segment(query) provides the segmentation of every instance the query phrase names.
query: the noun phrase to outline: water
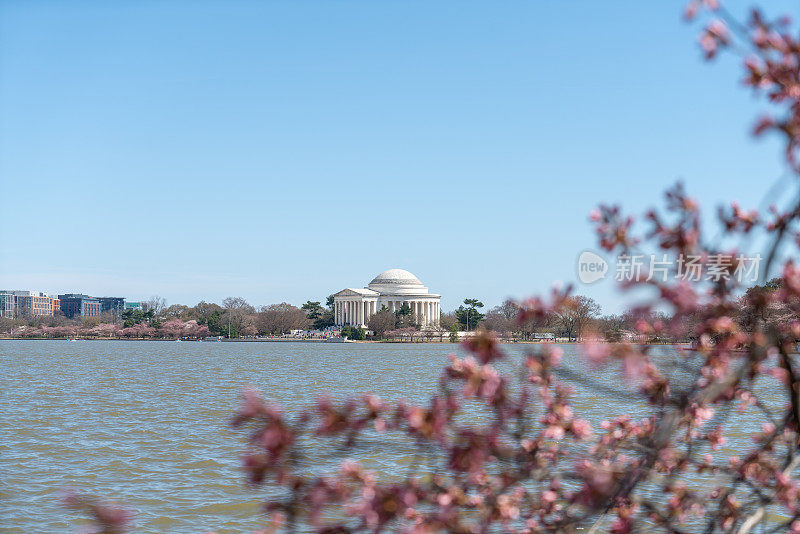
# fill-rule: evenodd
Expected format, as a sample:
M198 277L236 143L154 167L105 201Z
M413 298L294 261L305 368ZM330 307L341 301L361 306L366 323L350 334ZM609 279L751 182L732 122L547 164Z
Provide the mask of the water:
M59 505L59 489L75 486L125 503L136 511L136 532L198 533L213 530L220 534L250 532L261 526L259 509L264 491L246 487L239 467L239 456L243 448L242 435L226 426L244 385L255 385L290 411L306 406L326 391L336 396L372 392L386 399L405 398L420 403L435 391L437 376L456 346L447 344L218 343L134 341L1 341L0 350L2 425L0 429L0 532L74 532L77 516ZM586 413L593 422L622 413L644 414L644 405L577 386L576 411ZM409 461L396 451L389 455L370 451L367 460L372 466L390 473ZM758 422L739 415L736 428L728 435L729 447L744 443ZM565 346L565 364L578 373L588 374L588 369L574 346ZM607 372L597 378L616 387L619 377ZM513 360L519 361L522 346L509 347Z

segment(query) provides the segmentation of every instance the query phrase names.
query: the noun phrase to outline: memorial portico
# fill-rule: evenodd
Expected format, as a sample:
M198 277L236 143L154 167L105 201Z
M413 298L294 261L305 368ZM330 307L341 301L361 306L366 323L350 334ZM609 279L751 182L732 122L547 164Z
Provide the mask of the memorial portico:
M336 325L366 326L369 318L384 307L392 312L397 312L405 303L409 306L414 316L422 328L439 326L439 319L441 314L440 303L441 295L429 293L427 288L410 272L400 269L390 269L378 275L363 289L347 288L334 295L334 308Z

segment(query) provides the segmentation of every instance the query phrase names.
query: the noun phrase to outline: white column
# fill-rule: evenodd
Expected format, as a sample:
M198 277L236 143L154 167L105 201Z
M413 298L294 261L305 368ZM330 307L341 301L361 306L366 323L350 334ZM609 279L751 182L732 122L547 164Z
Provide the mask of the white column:
M338 325L339 323L339 314L338 316L339 309L338 302L335 301L334 304L334 312L335 324Z
M352 308L351 304L352 304L350 300L349 300L347 301L346 302L346 324L350 325L352 322Z

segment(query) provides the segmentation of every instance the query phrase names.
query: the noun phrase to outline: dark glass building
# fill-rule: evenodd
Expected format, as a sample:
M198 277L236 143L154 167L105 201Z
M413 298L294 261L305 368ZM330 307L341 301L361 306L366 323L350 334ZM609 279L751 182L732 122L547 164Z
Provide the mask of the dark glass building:
M99 297L98 299L101 305L101 313L111 312L115 318L119 319L125 309L125 299L121 297Z
M102 308L99 299L81 294L65 294L59 296L61 310L67 318L74 318L77 316L87 317L100 316Z

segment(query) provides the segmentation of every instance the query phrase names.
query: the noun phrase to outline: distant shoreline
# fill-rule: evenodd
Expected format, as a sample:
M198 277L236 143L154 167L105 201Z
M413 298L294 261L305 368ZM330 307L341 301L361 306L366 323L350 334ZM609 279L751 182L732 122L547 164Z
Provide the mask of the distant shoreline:
M15 341L19 340L40 341L132 341L165 342L208 343L266 343L271 342L284 343L289 342L312 343L344 344L369 343L444 343L459 344L460 342L451 342L448 338L442 341L437 340L424 340L418 339L413 341L407 340L359 340L337 341L330 341L323 339L281 338L257 339L227 339L207 341L203 340L188 340L166 339L140 338L55 338L33 337L15 337L2 336L0 341Z
M56 338L34 337L18 337L0 336L0 341L14 341L19 340L42 341L137 341L160 342L213 343L254 343L275 342L282 343L289 342L342 344L367 343L452 343L456 344L460 342L450 342L448 338L443 341L435 340L416 340L412 341L394 340L363 340L329 341L327 339L281 338L249 339L241 339L197 340L153 338L108 338L90 337L66 338L62 337Z
M278 338L256 339L223 339L216 341L142 338L54 338L32 337L16 337L0 336L0 342L24 340L33 341L124 341L170 342L203 343L268 343L272 342L281 343L293 342L300 343L352 344L444 344L459 345L461 341L452 342L446 336L444 340L434 339L396 340L364 340L330 341L326 339ZM577 345L583 343L578 341L510 340L500 339L501 344L543 345L548 343L560 345ZM637 345L663 345L667 346L682 345L690 345L686 342L667 342L663 343L633 343ZM608 344L617 344L612 342Z

